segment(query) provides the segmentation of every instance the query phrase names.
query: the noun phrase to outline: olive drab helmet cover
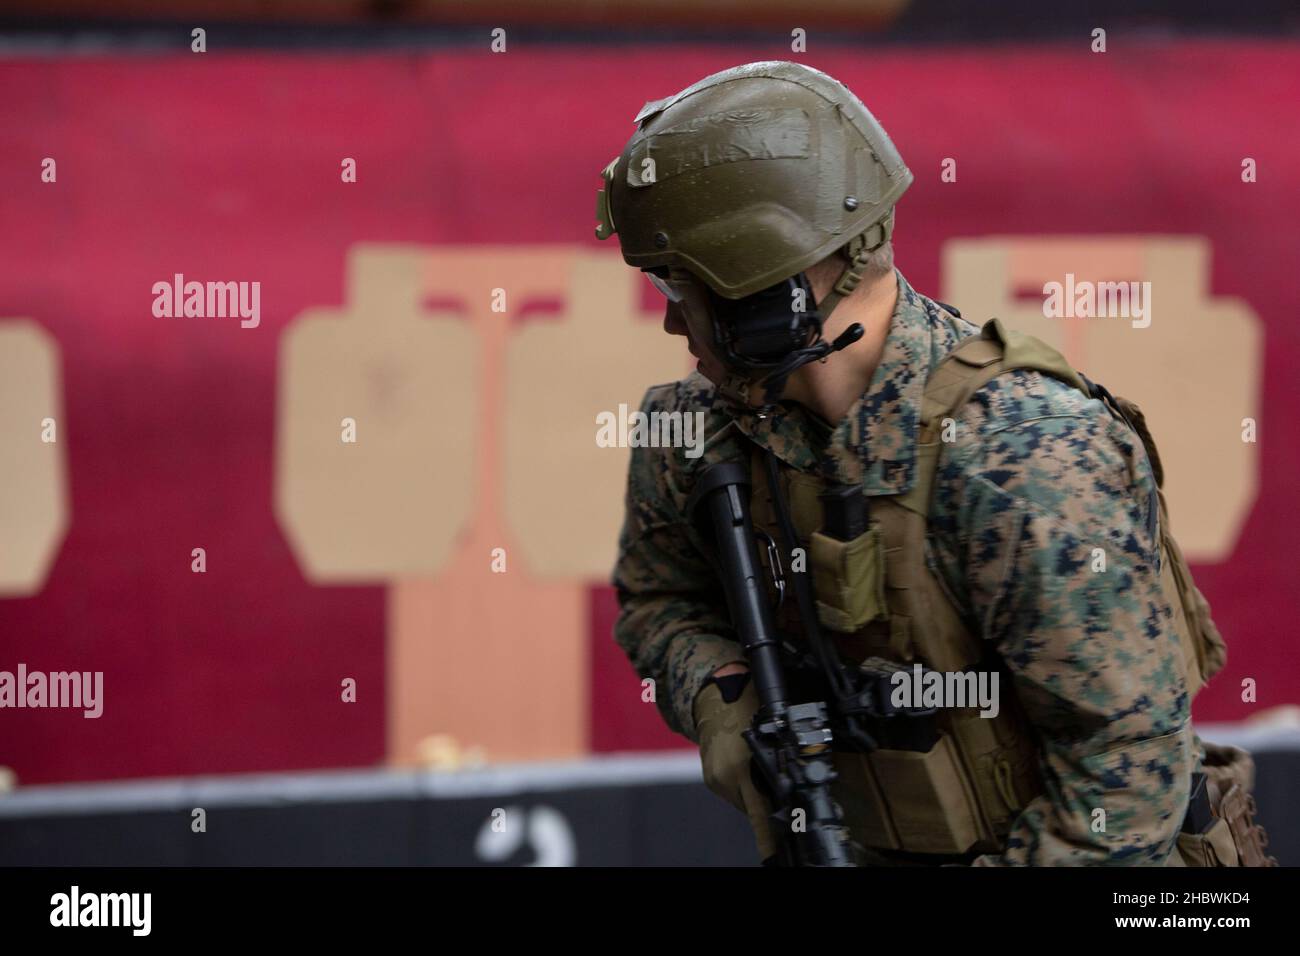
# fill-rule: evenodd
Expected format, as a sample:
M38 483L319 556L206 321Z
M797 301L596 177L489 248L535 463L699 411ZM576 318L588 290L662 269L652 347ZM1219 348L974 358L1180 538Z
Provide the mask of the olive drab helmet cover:
M746 297L797 274L843 247L848 260L846 273L887 240L892 229L892 207L914 179L881 125L853 93L828 75L798 63L771 61L742 65L707 77L671 97L647 103L636 117L638 128L619 157L606 167L597 205L597 237L604 239L617 232L625 262L640 269L685 269L727 300ZM847 296L860 278L860 269L842 277L830 298Z

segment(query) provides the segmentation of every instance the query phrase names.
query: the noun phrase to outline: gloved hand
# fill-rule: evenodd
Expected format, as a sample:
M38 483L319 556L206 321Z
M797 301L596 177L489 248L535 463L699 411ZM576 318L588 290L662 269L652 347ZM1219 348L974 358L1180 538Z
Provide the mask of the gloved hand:
M751 752L741 733L751 726L753 716L758 708L758 699L751 680L733 703L727 703L718 684L710 683L697 695L694 710L704 780L709 789L746 814L754 832L761 859L765 860L777 854L777 845L770 828L768 803L753 782L750 771Z

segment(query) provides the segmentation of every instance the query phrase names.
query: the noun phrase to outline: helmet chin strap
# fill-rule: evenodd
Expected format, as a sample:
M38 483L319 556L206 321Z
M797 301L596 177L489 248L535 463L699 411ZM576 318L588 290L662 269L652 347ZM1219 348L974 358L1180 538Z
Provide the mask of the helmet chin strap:
M870 256L890 239L894 225L894 211L892 207L887 215L862 233L854 237L844 248L843 252L850 262L831 289L818 304L823 320L829 317L833 310L857 288L861 281Z

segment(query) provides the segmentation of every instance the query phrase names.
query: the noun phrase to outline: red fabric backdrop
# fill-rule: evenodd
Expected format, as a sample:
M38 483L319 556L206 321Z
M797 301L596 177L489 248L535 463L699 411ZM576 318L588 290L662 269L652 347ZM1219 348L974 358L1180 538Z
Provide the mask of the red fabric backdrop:
M0 757L24 782L371 764L383 759L384 594L380 588L312 588L301 577L271 513L276 337L303 307L341 301L345 249L361 239L429 243L590 242L596 173L624 143L639 106L735 62L783 56L782 48L524 47L512 43L507 55L452 50L404 55L220 54L8 60L0 72L0 316L37 318L62 348L72 525L42 593L0 602L0 668L111 670L112 707L93 722L74 712L0 711ZM898 261L915 287L937 294L940 243L953 236L1056 233L1188 233L1213 239L1212 293L1245 298L1266 324L1260 493L1232 561L1197 571L1231 647L1229 670L1197 699L1199 719L1236 719L1239 677L1267 675L1272 704L1300 700L1300 662L1289 647L1300 612L1294 558L1300 351L1294 224L1300 220L1300 135L1292 112L1300 97L1300 50L1266 43L1197 41L1147 45L1098 56L1077 48L835 49L804 59L849 83L882 119L918 178L900 218ZM613 596L592 586L592 749L678 746L631 691L637 681L609 638ZM262 281L262 326L152 320L150 286L172 275ZM370 688L351 709L335 706L339 672ZM960 182L940 187L937 170L943 156L961 157ZM358 185L338 188L342 156L358 158ZM1259 184L1239 188L1241 157L1259 160ZM208 574L190 574L187 554L207 548ZM57 158L58 184L39 182L42 158Z

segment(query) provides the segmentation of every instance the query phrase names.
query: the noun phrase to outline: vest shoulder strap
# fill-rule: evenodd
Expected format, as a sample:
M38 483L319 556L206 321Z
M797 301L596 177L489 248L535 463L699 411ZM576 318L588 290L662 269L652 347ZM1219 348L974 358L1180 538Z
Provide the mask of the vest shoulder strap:
M1173 630L1178 634L1188 690L1193 694L1224 665L1227 648L1211 616L1209 604L1195 585L1185 557L1171 534L1164 493L1160 490L1164 468L1142 411L1132 402L1114 396L1073 369L1058 352L1035 337L1007 330L997 318L984 325L979 335L966 339L943 359L928 378L924 391L915 463L916 477L910 492L892 499L900 506L928 520L931 492L942 445L940 436L944 419L954 414L980 388L999 375L1014 369L1031 369L1055 377L1108 405L1136 434L1145 449L1157 485L1153 510L1161 556L1161 583L1173 611Z
M1017 369L1027 369L1051 375L1089 395L1088 385L1059 352L1036 337L1007 329L996 317L984 324L978 335L967 338L941 360L929 377L924 388L920 415L915 480L911 490L897 499L900 505L923 515L928 515L931 490L941 448L940 434L943 421L962 407L976 391L1001 374Z

